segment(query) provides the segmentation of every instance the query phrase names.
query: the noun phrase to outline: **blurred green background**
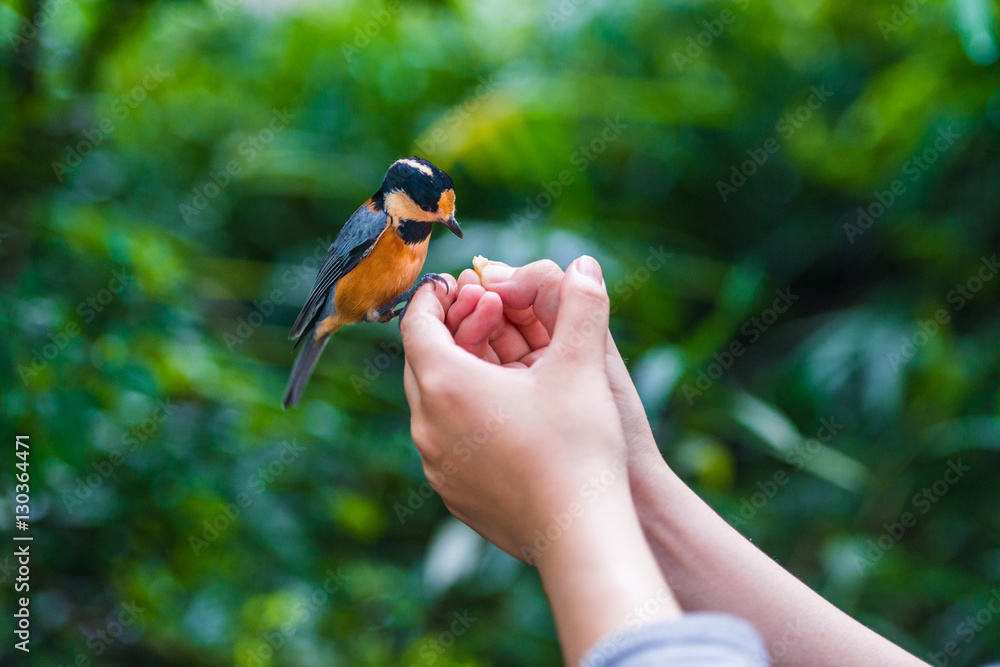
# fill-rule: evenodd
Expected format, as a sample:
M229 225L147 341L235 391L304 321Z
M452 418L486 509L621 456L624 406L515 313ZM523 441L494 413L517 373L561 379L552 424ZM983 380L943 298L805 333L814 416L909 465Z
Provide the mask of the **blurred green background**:
M44 665L536 665L560 661L553 623L534 571L503 555L452 519L426 485L409 435L397 325L350 326L328 347L300 408L282 413L279 402L293 357L287 333L328 243L396 158L419 154L451 173L465 240L437 231L425 269L458 273L477 254L517 264L548 257L563 265L585 251L603 262L615 309L612 327L632 369L667 460L735 527L840 607L929 661L978 665L1000 655L1000 624L987 604L1000 596L999 363L1000 351L1000 74L996 4L987 0L876 3L803 0L474 2L168 1L53 0L0 3L0 335L2 431L2 663ZM32 653L11 650L13 435L31 435Z

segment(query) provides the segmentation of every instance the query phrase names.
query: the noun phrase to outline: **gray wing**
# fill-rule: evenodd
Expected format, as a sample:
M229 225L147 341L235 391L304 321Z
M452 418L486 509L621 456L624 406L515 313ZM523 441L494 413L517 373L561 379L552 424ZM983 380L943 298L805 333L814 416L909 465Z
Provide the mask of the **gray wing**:
M306 302L294 323L289 338L298 339L315 321L324 310L328 300L332 298L335 285L345 275L357 266L361 259L370 252L377 239L387 226L387 217L384 211L371 209L370 200L358 208L344 226L331 246L318 273L314 286Z

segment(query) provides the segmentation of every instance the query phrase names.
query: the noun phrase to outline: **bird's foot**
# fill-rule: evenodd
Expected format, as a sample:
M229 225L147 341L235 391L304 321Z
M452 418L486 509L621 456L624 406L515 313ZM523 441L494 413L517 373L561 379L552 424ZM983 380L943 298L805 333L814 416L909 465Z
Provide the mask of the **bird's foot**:
M382 323L390 321L397 316L401 323L413 296L420 287L430 282L434 282L442 284L447 292L449 288L447 281L440 275L435 273L428 273L421 277L413 287L373 313L370 321L374 321ZM397 308L401 302L402 306Z

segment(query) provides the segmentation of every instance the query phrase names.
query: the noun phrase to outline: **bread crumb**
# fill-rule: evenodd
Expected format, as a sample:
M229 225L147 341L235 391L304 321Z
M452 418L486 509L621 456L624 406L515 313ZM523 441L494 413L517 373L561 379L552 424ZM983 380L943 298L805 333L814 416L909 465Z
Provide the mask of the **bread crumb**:
M472 264L473 268L481 279L483 270L490 261L482 255L478 255L474 257Z

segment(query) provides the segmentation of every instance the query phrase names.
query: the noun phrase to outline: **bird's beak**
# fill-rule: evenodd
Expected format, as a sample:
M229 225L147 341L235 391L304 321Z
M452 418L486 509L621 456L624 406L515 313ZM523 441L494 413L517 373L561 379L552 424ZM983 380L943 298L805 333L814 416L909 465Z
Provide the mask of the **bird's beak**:
M440 222L444 225L456 235L460 238L464 237L463 233L456 219L453 214L446 219Z

